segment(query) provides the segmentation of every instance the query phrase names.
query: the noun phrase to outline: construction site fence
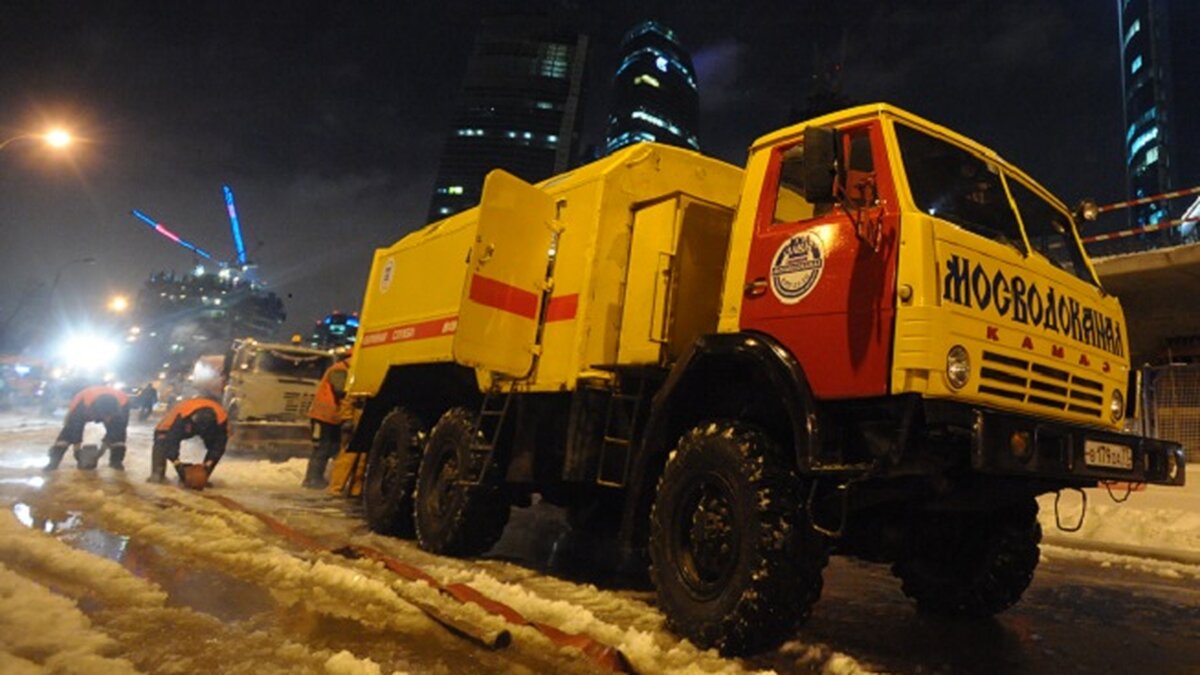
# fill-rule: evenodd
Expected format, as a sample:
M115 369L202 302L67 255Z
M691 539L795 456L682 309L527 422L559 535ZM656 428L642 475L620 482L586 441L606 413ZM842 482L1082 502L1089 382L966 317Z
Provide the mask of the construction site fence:
M1140 431L1154 437L1182 443L1189 464L1200 463L1200 364L1172 364L1143 367L1142 410Z

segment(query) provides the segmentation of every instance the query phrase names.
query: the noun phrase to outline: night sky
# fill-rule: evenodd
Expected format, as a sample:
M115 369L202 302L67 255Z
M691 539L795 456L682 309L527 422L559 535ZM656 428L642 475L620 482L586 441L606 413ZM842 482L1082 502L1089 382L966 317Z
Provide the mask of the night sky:
M521 8L523 4L453 0L335 3L113 2L97 3L9 0L0 5L0 140L59 122L87 140L65 159L27 141L0 150L0 322L8 318L25 295L33 293L17 321L35 321L57 271L62 270L60 297L99 309L109 292L134 293L151 271L191 269L192 257L133 218L129 209L140 209L222 258L234 255L220 186L233 187L248 247L270 287L286 299L289 330L305 330L330 309L357 310L373 250L424 224L436 168L479 15ZM657 18L674 29L695 60L700 84L702 150L740 165L753 138L792 121L808 96L815 52L826 66L842 60L842 93L855 102L889 101L978 139L1019 165L1070 204L1091 195L1102 203L1123 198L1122 124L1115 1L1042 0L693 2L558 2L593 39L585 143L601 143L608 88L620 35L639 19ZM96 265L69 264L92 255Z

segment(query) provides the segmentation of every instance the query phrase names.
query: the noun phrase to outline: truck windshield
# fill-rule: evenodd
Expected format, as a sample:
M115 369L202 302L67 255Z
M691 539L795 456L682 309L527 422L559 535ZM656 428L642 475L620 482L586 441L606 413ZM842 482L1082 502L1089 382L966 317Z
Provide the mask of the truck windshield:
M1092 285L1096 284L1074 232L1074 223L1068 214L1042 197L1029 186L1006 171L1003 183L1000 167L955 145L898 123L896 131L913 198L918 208L927 213L949 221L978 234L1008 244L1027 254L1020 228L1022 222L1032 249L1061 269ZM1012 202L1005 196L1004 183L1008 187ZM1020 222L1012 207L1014 202L1020 214Z
M1009 190L1020 213L1030 245L1039 253L1059 268L1090 284L1096 283L1086 262L1084 254L1074 234L1074 221L1064 212L1038 195L1034 190L1015 178L1009 177L1008 182Z
M967 230L1012 246L1025 254L1026 250L1017 219L1005 194L998 167L964 149L901 124L896 124L896 131L913 199L917 207L924 212L953 223Z
M277 350L267 349L259 352L256 359L255 368L256 372L272 374L296 378L319 380L332 361L332 356L291 353Z

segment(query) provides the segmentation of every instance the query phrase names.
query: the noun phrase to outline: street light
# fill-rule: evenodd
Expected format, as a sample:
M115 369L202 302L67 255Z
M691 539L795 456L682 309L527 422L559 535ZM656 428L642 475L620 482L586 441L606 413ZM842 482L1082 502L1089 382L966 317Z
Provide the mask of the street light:
M129 307L129 302L126 296L118 294L111 297L107 304L107 309L111 312L119 314L125 312Z
M22 133L11 137L1 142L0 143L0 150L19 140L32 139L39 140L53 148L60 149L70 145L74 140L73 136L67 131L61 128L55 128L41 134L33 133Z

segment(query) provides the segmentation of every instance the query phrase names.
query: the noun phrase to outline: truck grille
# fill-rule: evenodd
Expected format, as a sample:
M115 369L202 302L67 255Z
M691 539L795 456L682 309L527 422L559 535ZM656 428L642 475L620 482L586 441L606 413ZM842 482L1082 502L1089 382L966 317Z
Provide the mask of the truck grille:
M1065 370L1026 360L984 350L978 392L1060 411L1064 411L1101 418L1103 406L1103 386L1100 382L1073 375Z
M313 394L309 393L289 392L285 392L284 397L284 409L285 413L301 417L307 415L313 399Z

